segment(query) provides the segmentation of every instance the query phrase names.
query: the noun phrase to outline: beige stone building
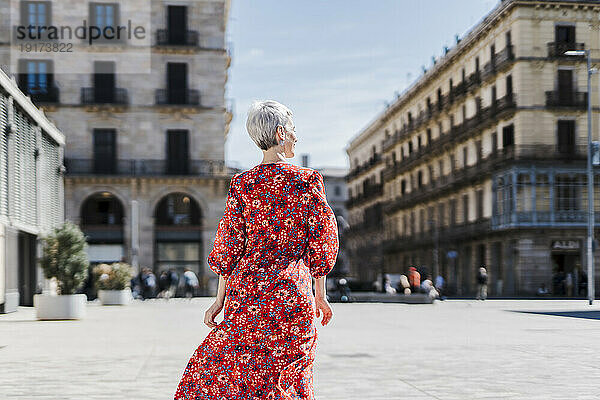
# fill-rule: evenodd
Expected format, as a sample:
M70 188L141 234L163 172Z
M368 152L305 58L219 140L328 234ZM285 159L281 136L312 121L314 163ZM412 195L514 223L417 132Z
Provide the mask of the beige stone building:
M600 59L600 1L561 1L503 0L484 19L450 49L408 89L351 141L347 148L351 168L348 176L350 233L348 246L354 275L364 281L373 281L378 273L406 273L409 266L418 266L424 274L443 274L451 294L469 296L475 293L477 268L484 263L490 275L490 294L500 296L531 296L543 283L552 293L585 296L587 191L586 182L587 126L587 74L585 58L563 55L566 50L591 49L595 63ZM598 141L599 80L593 77L593 131ZM600 212L600 191L595 190L595 210ZM572 290L564 283L570 280L574 283Z
M66 135L65 218L78 223L88 237L91 262L109 262L124 259L138 266L148 266L156 272L173 266L181 272L185 266L196 272L204 283L217 276L208 272L206 257L211 248L217 224L223 212L224 201L232 172L224 163L224 145L232 115L225 98L225 87L230 60L226 36L230 0L134 1L125 3L110 1L4 1L0 7L4 12L3 20L13 31L3 30L3 64L17 73L19 84ZM21 51L23 43L15 40L15 24L28 25L76 26L87 20L87 25L106 27L126 26L131 21L145 33L143 41L126 35L118 40L105 38L90 46L83 40L72 40L72 55L67 54ZM49 42L61 44L70 42L61 38Z

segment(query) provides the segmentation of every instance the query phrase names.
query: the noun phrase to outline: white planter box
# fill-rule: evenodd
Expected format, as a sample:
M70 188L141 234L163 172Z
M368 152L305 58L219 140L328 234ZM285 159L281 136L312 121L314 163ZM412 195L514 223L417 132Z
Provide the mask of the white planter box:
M84 294L60 295L35 294L33 300L36 311L37 319L42 320L54 320L77 319L83 318L86 314L87 296Z
M98 290L98 297L103 305L126 305L130 303L133 297L130 288L127 288L123 290Z

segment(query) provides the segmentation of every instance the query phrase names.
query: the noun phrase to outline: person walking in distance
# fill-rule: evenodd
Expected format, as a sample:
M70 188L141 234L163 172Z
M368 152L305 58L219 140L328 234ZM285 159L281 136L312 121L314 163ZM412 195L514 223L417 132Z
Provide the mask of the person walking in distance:
M189 359L174 396L174 400L253 399L314 400L313 373L317 336L316 319L322 316L321 325L327 325L334 314L326 296L326 275L335 267L339 246L337 219L327 201L323 177L317 170L288 163L285 158L293 158L297 139L291 110L276 101L254 102L249 109L246 127L251 138L263 152L262 162L248 170L235 174L231 179L223 216L218 225L213 247L208 256L208 265L219 277L216 299L206 312L204 322L211 330ZM223 320L217 323L214 318L223 310ZM313 277L315 288L314 295L312 288Z
M485 300L487 297L487 290L488 278L487 271L484 264L482 264L478 271L477 278L477 293L476 300Z

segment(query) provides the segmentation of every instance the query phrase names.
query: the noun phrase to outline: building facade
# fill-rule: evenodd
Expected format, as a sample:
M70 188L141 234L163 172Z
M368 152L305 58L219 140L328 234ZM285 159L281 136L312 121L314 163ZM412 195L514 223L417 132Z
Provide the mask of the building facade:
M587 194L586 177L587 135L587 71L585 57L566 56L564 51L591 49L594 60L600 59L600 5L598 1L564 1L504 0L427 71L422 77L351 141L347 149L351 167L348 177L351 259L362 278L373 280L377 272L406 273L409 266L417 266L426 274L445 276L450 294L469 296L475 293L477 268L486 265L490 278L490 293L496 296L531 296L543 285L556 295L586 296L586 249ZM599 102L597 92L593 101L593 131L598 135ZM600 175L595 170L595 210L600 212ZM600 85L596 76L591 84L595 91Z
M209 273L206 257L211 248L218 221L221 216L232 171L224 165L224 145L232 115L224 97L230 58L226 43L226 29L230 4L229 0L186 0L182 1L136 0L128 3L105 1L27 1L4 3L4 7L11 7L12 19L37 26L47 24L68 27L88 20L88 25L112 28L145 14L146 48L129 37L95 43L92 47L81 41L72 44L75 52L88 52L88 56L71 59L58 56L46 59L43 54L14 51L19 44L5 40L14 47L3 64L15 63L14 57L18 56L18 83L66 135L65 218L78 223L88 238L91 263L125 260L137 267L149 267L156 272L173 267L182 272L185 267L197 273L205 289L214 286L216 276Z
M15 312L18 306L33 306L33 294L40 292L44 285L44 277L37 261L42 249L41 238L64 220L64 198L63 159L65 140L64 136L34 105L20 90L7 74L0 70L0 313Z

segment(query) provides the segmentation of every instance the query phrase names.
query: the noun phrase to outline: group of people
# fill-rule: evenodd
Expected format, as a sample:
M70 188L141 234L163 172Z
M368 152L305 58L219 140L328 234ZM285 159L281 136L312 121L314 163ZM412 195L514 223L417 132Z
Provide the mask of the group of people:
M421 274L415 266L410 266L407 275L401 274L397 291L409 295L413 293L422 293L426 294L433 299L443 299L446 297L442 297L442 293L445 281L441 275L436 276L435 283L432 280L432 276L427 274L425 279L421 282ZM386 292L391 293L388 289L386 284ZM396 293L395 288L393 293Z
M587 276L586 272L579 269L574 269L573 272L567 272L560 270L553 274L552 285L552 293L553 295L570 297L583 296L587 293ZM547 294L547 290L544 285L545 292L543 291L541 285L538 290L538 294Z
M131 286L134 298L145 300L151 298L161 298L168 299L172 297L193 297L198 295L198 291L200 287L198 277L193 271L188 268L184 268L184 274L180 275L174 267L167 270L162 270L159 275L158 279L152 270L147 267L142 267L138 275L134 276L131 280Z

